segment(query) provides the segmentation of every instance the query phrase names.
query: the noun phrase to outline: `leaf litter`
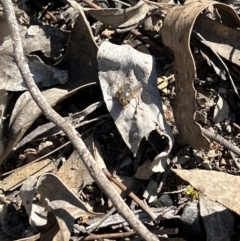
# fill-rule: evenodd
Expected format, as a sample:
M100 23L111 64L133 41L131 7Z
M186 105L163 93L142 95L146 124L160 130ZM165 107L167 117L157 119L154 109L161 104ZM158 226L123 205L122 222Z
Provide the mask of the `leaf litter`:
M150 133L159 128L161 134L167 138L168 144L166 150L156 157L152 165L153 172L163 172L166 165L166 158L172 147L173 139L171 131L166 122L164 117L159 94L157 90L156 79L156 72L154 68L154 61L150 55L146 55L139 52L126 45L127 46L115 46L106 42L101 45L98 53L99 73L100 82L106 104L109 111L114 120L117 127L128 147L130 148L134 155L136 154L141 141L144 136L147 140Z
M85 0L83 2L65 1L49 5L44 11L36 5L21 3L16 8L25 54L34 78L48 102L82 135L98 166L104 169L115 187L141 221L162 240L235 240L238 235L239 216L238 193L240 124L239 111L239 18L240 11L239 4L234 1L228 1L231 6L216 1L190 1L158 2L142 1L120 2L96 1L92 3ZM105 239L116 240L120 237L130 238L139 236L118 213L109 200L97 186L65 136L59 128L46 120L26 89L13 58L12 42L7 30L1 34L1 78L0 88L2 92L1 107L1 159L0 206L1 240L8 236L17 239L33 240ZM7 25L0 9L0 24L5 30ZM29 16L35 19L30 25ZM51 86L61 83L61 88ZM30 15L33 8L37 15ZM143 207L143 199L148 206Z

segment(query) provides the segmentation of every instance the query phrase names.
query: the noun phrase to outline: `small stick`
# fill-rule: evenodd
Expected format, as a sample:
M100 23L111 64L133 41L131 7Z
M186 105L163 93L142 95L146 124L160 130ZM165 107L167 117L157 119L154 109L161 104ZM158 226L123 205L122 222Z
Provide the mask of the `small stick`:
M136 232L132 231L128 231L130 232L115 233L103 234L92 234L86 237L82 237L76 240L79 241L95 240L110 239L124 238L129 237L138 236ZM168 229L164 229L152 230L152 233L154 233L158 235L165 235L163 234L171 235L175 235L179 232L177 228L166 228ZM138 238L137 240L139 240Z
M116 211L116 208L114 207L112 207L111 210L98 221L91 227L92 228L86 231L90 234L102 223Z
M37 5L44 11L46 11L46 15L47 13L53 20L55 23L57 21L56 17L50 12L47 10L46 9L39 1L35 0L33 0L36 4Z
M115 178L113 177L111 173L110 173L105 169L103 169L104 174L113 182L120 188L128 194L128 196L132 198L142 209L143 210L147 213L148 213L150 217L154 220L158 219L157 218L157 215L141 200L132 192L127 192L128 191L126 186Z
M213 141L215 141L220 144L224 147L230 151L231 151L237 155L240 156L240 149L236 146L231 143L227 140L221 136L215 133L209 131L203 128L201 128L202 133L208 138Z

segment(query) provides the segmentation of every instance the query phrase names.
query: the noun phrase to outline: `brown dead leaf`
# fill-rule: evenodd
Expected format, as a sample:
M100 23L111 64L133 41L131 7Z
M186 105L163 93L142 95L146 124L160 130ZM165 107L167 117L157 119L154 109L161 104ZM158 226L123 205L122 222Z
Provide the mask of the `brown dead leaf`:
M94 181L85 165L82 160L79 156L76 151L73 151L73 152L66 162L62 165L57 174L58 178L66 185L77 195L78 191L79 191L79 187L85 186L90 184ZM103 160L101 153L101 149L100 145L94 137L95 136L91 135L85 139L84 142L89 150L93 156L95 160L97 165L102 168L106 168L106 166Z
M220 13L220 15L224 14L226 18L232 22L234 26L227 26L222 22L215 21L203 15L199 15L196 21L194 26L194 30L201 34L201 35L216 53L217 53L225 59L239 66L240 66L240 61L239 57L240 53L240 34L239 30L233 28L233 27L240 28L240 21L235 11L228 7L229 6L217 4L216 6Z
M176 87L176 96L174 108L174 114L177 127L182 138L189 142L195 149L205 148L209 148L209 141L202 134L200 125L196 123L193 117L196 110L196 92L193 86L193 81L196 76L196 68L189 45L191 32L197 18L203 10L212 5L218 9L220 13L228 16L232 15L235 22L237 21L236 15L232 9L226 5L211 1L202 0L200 1L188 1L183 6L179 6L169 9L168 13L164 21L162 31L161 29L161 34L164 44L172 50L174 54L174 71Z
M151 162L150 160L146 160L143 164L138 167L136 172L135 175L136 178L142 180L149 180L153 173L150 168L151 166Z
M5 191L9 191L13 190L19 186L26 178L30 176L37 177L47 172L49 172L55 169L55 167L51 159L45 159L44 160L24 166L20 169L14 172L3 180L0 184L0 189L2 189Z
M85 165L75 150L70 157L68 159L61 167L57 173L57 175L62 182L66 185L77 195L77 193L80 187L91 184L93 180L90 174Z
M239 189L240 181L240 177L220 172L213 171L199 170L187 170L173 169L171 170L184 180L188 182L197 190L208 198L216 201L233 211L240 215L240 207L239 203L240 197Z

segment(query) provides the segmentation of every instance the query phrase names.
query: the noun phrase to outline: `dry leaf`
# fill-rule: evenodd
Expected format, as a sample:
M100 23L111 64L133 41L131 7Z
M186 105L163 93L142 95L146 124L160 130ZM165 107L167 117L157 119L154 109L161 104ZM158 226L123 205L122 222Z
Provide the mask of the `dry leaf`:
M19 98L16 103L11 116L9 126L8 132L9 132L8 136L8 140L4 144L5 149L4 153L0 153L1 154L0 161L0 165L9 154L10 154L13 149L21 139L28 129L32 124L42 113L38 106L32 98L29 92L24 92ZM67 90L55 88L49 89L42 92L42 94L47 101L52 107L64 99L70 96L80 89L84 87L84 86L71 90Z
M64 50L63 46L67 39L65 35L62 31L57 28L45 25L41 26L35 25L31 25L27 30L25 29L21 31L21 36L23 44L24 53L26 56L29 66L31 72L33 76L34 80L39 86L43 87L47 87L61 83L65 83L68 79L68 75L67 71L63 70L44 64L41 59L37 56L30 56L30 54L37 51L41 51L45 57L50 58L56 61L60 59L62 56L61 52ZM4 90L13 91L18 91L27 90L27 89L22 78L22 76L14 60L13 55L13 50L12 39L9 37L5 38L3 43L0 47L0 63L1 67L0 74L1 78L0 85L0 89Z
M189 42L192 29L197 18L203 10L212 5L214 5L221 13L230 16L233 12L235 23L237 19L236 15L231 8L226 5L211 1L189 1L182 6L177 6L169 10L164 22L161 32L163 43L173 51L174 55L174 71L176 87L176 96L174 108L174 114L177 127L182 138L189 142L195 149L205 148L209 148L209 141L201 134L201 127L197 124L193 118L196 108L196 92L193 86L193 81L196 76L196 68L190 48Z
M240 39L240 33L238 29L233 28L240 28L240 22L238 17L236 13L233 9L226 5L215 4L216 7L221 15L222 15L232 22L234 26L229 27L224 24L224 17L221 22L215 21L203 15L199 15L196 21L194 26L194 30L201 34L201 35L216 53L217 53L225 59L237 65L240 65L240 61L239 57L240 53L240 42L237 40Z
M206 197L204 195L200 194L199 198L200 204L200 212L206 232L208 241L230 241L232 236L234 235L234 228L235 218L232 212L220 204L212 200L210 200Z
M67 52L61 64L65 66L65 69L67 69L72 83L78 86L88 83L93 82L97 82L98 78L97 53L98 49L94 39L90 25L80 5L74 1L68 1L74 8L79 11L79 15L75 22L74 27L71 32L71 34L67 49Z
M149 180L153 173L150 168L151 166L151 162L150 160L146 160L145 162L144 160L144 163L138 167L136 172L135 174L135 178L142 180Z
M8 191L16 189L26 178L30 176L37 177L47 172L49 172L55 169L55 167L51 159L45 159L35 163L31 163L28 165L22 167L21 169L17 170L3 180L0 184L0 188L4 190L4 191Z
M218 100L215 107L214 106L213 120L212 118L213 123L218 123L224 121L227 117L228 119L229 108L228 104L219 94L218 96Z
M76 218L82 217L97 216L93 213L89 212L87 207L53 174L43 174L39 179L37 183L35 189L35 179L30 179L25 183L21 189L20 195L23 201L25 207L29 216L31 226L35 230L43 231L44 228L45 230L42 235L40 240L69 240L71 231ZM33 203L33 198L36 193L40 194L40 198L39 202ZM46 216L46 210L48 211Z
M75 150L68 159L61 167L57 173L57 175L62 182L66 185L76 194L78 193L80 187L87 185L92 184L93 180L90 174L85 165Z
M234 176L229 174L214 171L198 170L187 170L173 169L171 170L184 180L188 182L197 190L208 198L216 201L233 211L240 215L240 204L239 206L240 195L239 191L240 179L238 176Z
M149 4L144 1L140 1L135 5L126 9L119 9L115 8L101 9L98 10L94 9L83 9L86 11L93 17L106 25L110 26L115 29L118 28L134 28L138 26L143 23L143 21L147 18L147 14L153 7Z
M100 47L98 52L99 76L101 86L104 100L110 113L113 118L118 129L121 134L123 139L132 152L136 154L140 143L144 136L147 140L152 133L158 133L157 136L165 136L168 142L168 146L156 157L152 165L152 170L155 172L164 171L164 167L166 162L167 156L172 147L173 139L170 127L167 124L163 114L162 105L156 82L157 79L154 60L152 56L141 53L128 46L120 46L112 44L108 42L104 42ZM152 146L157 150L158 146Z

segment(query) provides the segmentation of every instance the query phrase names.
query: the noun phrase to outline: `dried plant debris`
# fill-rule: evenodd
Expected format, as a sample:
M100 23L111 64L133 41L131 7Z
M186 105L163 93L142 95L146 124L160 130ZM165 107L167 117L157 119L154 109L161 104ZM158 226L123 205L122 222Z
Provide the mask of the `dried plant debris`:
M199 170L184 170L172 169L177 175L188 182L196 189L203 194L208 198L216 201L231 210L240 215L240 208L237 204L239 199L238 184L240 182L239 177L235 176L225 173L213 171Z
M63 84L68 81L68 72L52 66L46 64L37 56L33 54L40 50L44 56L54 63L58 61L62 58L62 54L64 49L64 45L67 41L67 36L60 30L56 28L49 26L45 26L31 25L27 30L22 28L21 35L23 43L24 52L28 61L29 67L35 81L40 87L48 87L56 85L60 83ZM12 41L10 37L5 38L0 48L0 59L1 69L0 74L1 78L0 85L0 89L4 90L13 91L21 91L27 89L23 81L22 77L14 60L13 55L13 50Z
M106 25L108 25L115 29L123 30L126 31L133 28L137 27L141 24L149 17L148 14L150 10L154 9L155 8L148 3L144 1L140 1L136 4L126 9L119 9L115 8L111 9L112 8L104 9L84 9L84 11L87 11L90 15Z
M207 139L202 136L200 126L194 121L193 117L196 110L196 92L193 86L193 82L196 76L196 68L190 48L190 35L196 19L200 16L199 21L207 17L202 16L201 12L208 7L212 5L217 8L220 14L224 14L238 26L240 22L238 18L232 9L226 5L215 2L203 1L197 1L193 2L189 1L187 4L170 9L165 19L161 34L165 45L171 48L174 54L174 71L176 82L176 103L174 107L174 112L176 124L183 139L187 140L194 147L199 148L203 147L208 148L209 146ZM230 49L237 47L238 43L227 49L228 53L224 57L229 59ZM208 25L204 25L204 29L200 28L206 37L208 29L206 29ZM211 33L208 37L211 39L211 36L215 36L211 23ZM200 32L199 25L196 25ZM217 27L216 30L222 32ZM225 44L221 46L224 49ZM226 42L230 43L226 39Z
M22 37L24 52L35 81L42 90L44 97L65 119L67 123L71 123L83 138L97 165L111 181L114 187L138 218L161 240L190 241L238 240L240 235L238 230L240 210L239 205L238 176L240 172L239 155L240 132L239 91L240 68L239 55L239 18L232 7L218 2L205 0L193 1L139 1L78 1L46 1L43 6L35 1L20 1L15 8ZM0 240L67 240L133 240L139 240L139 236L121 216L108 198L101 191L61 129L45 119L28 92L19 94L15 91L27 90L13 58L13 47L6 22L0 6L0 77L0 157ZM238 1L221 1L230 3L240 14ZM62 89L50 86L65 83ZM76 92L88 85L87 91Z
M81 7L74 1L68 1L73 5L75 10L77 10L79 15L74 24L74 26L71 32L70 38L68 43L67 52L61 64L68 70L70 79L72 85L77 86L97 81L98 77L97 58L96 59L98 49L92 33L90 25Z
M99 72L99 77L105 102L110 113L113 118L118 129L122 136L124 141L134 154L136 154L141 141L144 137L148 139L151 132L157 132L168 139L168 145L164 151L157 156L151 167L154 172L164 171L167 156L172 147L173 139L170 128L167 124L163 113L162 106L157 86L157 80L153 57L139 52L128 46L120 46L114 45L108 42L105 42L100 46L98 54Z
M69 240L70 235L70 231L76 218L81 217L95 216L96 214L89 212L88 208L73 193L53 174L44 174L39 178L38 182L32 177L26 180L21 189L20 194L21 198L29 216L31 226L34 230L39 231L47 230L44 233L44 237L52 237L51 240ZM35 202L33 198L39 195ZM59 224L56 226L54 225Z

